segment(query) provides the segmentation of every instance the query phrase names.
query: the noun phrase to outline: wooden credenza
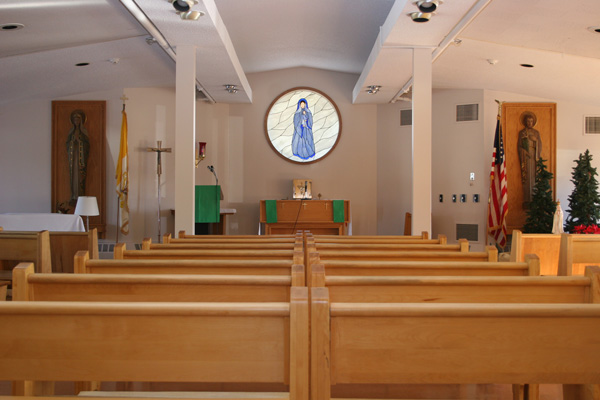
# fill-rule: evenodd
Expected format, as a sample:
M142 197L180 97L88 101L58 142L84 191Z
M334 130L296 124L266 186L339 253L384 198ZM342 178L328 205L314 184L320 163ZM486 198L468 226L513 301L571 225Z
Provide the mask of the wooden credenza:
M267 221L266 200L260 200L260 222L265 224L265 234L292 234L298 230L309 230L312 234L337 235L346 235L348 232L348 225L350 218L350 205L348 200L343 200L344 212L344 222L334 222L333 200L276 200L277 222L272 223Z

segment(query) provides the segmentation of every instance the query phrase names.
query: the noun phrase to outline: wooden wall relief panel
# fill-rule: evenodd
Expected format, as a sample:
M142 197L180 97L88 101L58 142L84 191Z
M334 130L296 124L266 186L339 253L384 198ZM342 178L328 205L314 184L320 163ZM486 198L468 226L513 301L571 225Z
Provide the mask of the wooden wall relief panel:
M509 234L515 229L522 229L527 217L528 201L528 180L534 180L534 175L531 175L527 160L526 150L524 147L528 148L530 157L540 157L544 159L548 170L556 176L556 103L503 103L502 108L502 125L506 158L508 197L507 229ZM555 178L551 183L554 199L556 190ZM524 141L525 135L529 138Z
M100 215L90 217L90 229L97 228L99 237L104 239L106 231L106 216L105 191L106 183L105 170L106 105L106 101L52 101L52 212L63 212L73 214L78 196L93 196L97 198Z

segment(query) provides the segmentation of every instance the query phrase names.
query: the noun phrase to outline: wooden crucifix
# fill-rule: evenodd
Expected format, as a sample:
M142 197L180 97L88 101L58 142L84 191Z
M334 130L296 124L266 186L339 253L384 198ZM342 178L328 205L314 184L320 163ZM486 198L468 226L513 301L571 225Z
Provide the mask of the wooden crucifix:
M161 193L161 180L162 168L161 153L166 152L170 153L173 150L170 148L162 148L162 141L157 141L157 147L151 147L147 148L147 152L157 152L157 166L158 188L158 243L161 243L161 207L160 203Z

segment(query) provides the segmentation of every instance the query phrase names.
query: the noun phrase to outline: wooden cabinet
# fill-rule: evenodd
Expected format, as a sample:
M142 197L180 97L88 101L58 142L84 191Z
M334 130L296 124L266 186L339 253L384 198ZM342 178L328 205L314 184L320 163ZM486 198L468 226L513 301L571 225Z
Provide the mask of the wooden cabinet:
M265 234L292 234L298 230L308 230L315 234L338 235L346 235L348 232L348 224L350 220L350 205L348 199L336 204L336 207L341 207L343 203L343 221L339 221L339 218L334 219L334 200L279 200L275 201L276 216L276 222L273 222L273 218L267 218L268 212L267 200L261 200L260 205L260 222L265 224Z

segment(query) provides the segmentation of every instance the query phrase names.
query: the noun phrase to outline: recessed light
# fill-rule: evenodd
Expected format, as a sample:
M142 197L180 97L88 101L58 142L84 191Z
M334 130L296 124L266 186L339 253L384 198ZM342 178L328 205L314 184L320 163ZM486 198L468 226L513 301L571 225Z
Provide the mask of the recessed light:
M414 12L413 12L409 14L409 15L415 23L416 22L421 23L429 21L432 15L432 13Z
M11 31L18 30L24 28L24 25L19 23L6 23L8 24L4 24L0 25L0 29L4 31Z
M594 33L600 33L600 26L590 26L592 27L588 27L588 30Z
M531 68L535 67L531 64L527 64L523 63L525 64L521 64L519 65L525 68Z
M87 62L84 62L80 63L74 64L79 67L83 66L87 66L91 63Z

